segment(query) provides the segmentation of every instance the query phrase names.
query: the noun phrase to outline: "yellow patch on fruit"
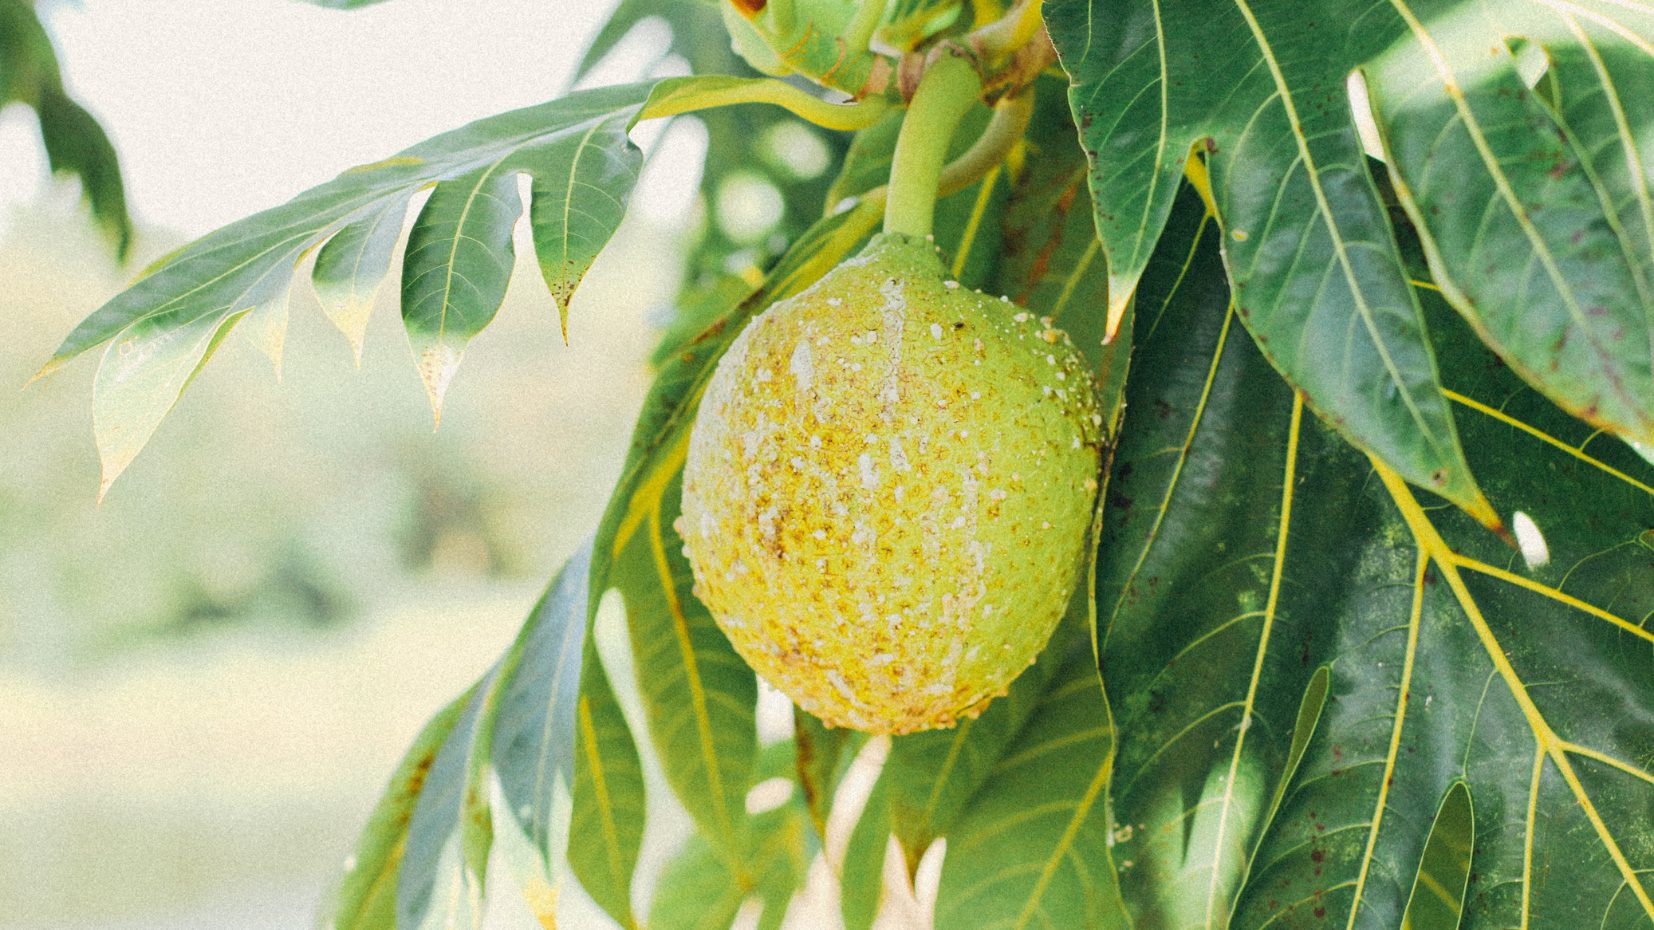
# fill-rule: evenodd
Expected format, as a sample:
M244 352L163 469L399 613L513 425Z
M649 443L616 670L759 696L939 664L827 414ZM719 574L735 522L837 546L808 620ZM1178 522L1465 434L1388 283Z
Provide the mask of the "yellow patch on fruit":
M932 245L901 236L883 235L800 294L769 307L735 339L708 385L690 440L679 529L695 573L696 591L740 654L765 679L828 724L893 735L951 725L975 716L1035 659L1063 614L1084 560L1100 465L1103 419L1090 372L1065 335L1006 300L966 290L948 279Z

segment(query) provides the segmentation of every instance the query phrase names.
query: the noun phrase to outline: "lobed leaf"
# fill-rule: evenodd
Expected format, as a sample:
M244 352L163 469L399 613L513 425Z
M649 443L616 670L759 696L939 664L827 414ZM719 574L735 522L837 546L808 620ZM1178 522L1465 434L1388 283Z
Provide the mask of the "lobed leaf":
M1421 237L1434 280L1481 337L1528 382L1574 415L1636 441L1654 441L1654 255L1649 246L1653 173L1646 154L1654 143L1654 110L1645 102L1654 63L1654 11L1611 4L1417 11L1400 4L1409 37L1372 61L1366 75L1396 191ZM1547 66L1543 95L1521 73L1523 57L1540 56Z
M1138 352L1111 489L1113 508L1099 568L1104 672L1120 745L1110 793L1122 890L1135 927L1398 927L1421 879L1447 874L1431 852L1433 826L1455 791L1466 790L1476 823L1447 830L1472 839L1462 921L1466 929L1654 926L1646 874L1654 862L1654 775L1649 775L1645 739L1654 718L1654 577L1642 536L1654 521L1654 476L1632 451L1583 428L1522 386L1426 293L1427 318L1442 347L1447 396L1461 411L1471 459L1493 498L1541 528L1550 560L1526 561L1456 511L1424 507L1396 472L1357 455L1302 415L1304 401L1273 377L1253 345L1234 338L1237 313L1213 298L1139 307ZM1222 295L1212 224L1198 224L1192 207L1180 212L1201 230L1188 274L1192 294Z
M98 309L71 332L43 370L48 371L90 348L110 340L94 388L94 420L106 488L139 451L219 341L246 315L265 315L270 326L263 342L279 346L288 286L301 257L343 231L348 239L321 267L322 287L337 315L341 291L357 302L374 287L373 273L383 269L378 253L361 251L378 223L400 228L400 209L416 193L434 187L410 234L403 281L404 318L434 404L439 402L466 340L490 321L504 292L512 227L521 211L516 177L525 174L538 180L542 202L563 187L590 185L600 176L610 195L622 200L632 186L641 156L624 135L651 86L639 84L584 91L556 101L491 117L425 141L385 161L353 169L281 206L239 221L188 245ZM587 247L612 235L618 211L541 211L533 217L539 243L576 242L554 256L562 286L571 286L595 250ZM348 325L361 326L347 311Z
M1450 409L1440 394L1435 360L1383 207L1366 167L1346 91L1348 70L1401 34L1395 16L1350 0L1323 0L1312 7L1227 0L1171 5L1120 0L1058 0L1047 5L1051 36L1073 81L1069 96L1090 163L1089 182L1108 272L1110 330L1121 320L1170 214L1186 163L1194 173L1225 236L1223 254L1241 318L1276 368L1346 438L1390 463L1410 481L1448 497L1492 526L1497 522L1465 464Z

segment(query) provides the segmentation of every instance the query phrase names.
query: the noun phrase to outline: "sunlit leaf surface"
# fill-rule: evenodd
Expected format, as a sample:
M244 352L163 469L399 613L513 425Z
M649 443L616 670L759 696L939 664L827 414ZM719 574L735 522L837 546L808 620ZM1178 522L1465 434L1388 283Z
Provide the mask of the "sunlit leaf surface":
M1342 0L1299 4L1230 0L1169 4L1154 0L1058 0L1047 6L1051 32L1073 81L1071 99L1091 164L1090 185L1109 275L1111 316L1122 314L1159 238L1186 167L1214 211L1238 316L1272 364L1338 432L1416 485L1442 494L1490 525L1495 521L1467 467L1421 314L1365 160L1348 87L1352 71L1364 70L1397 189L1425 237L1434 274L1455 305L1512 365L1566 408L1633 439L1646 440L1654 412L1647 193L1650 107L1634 97L1654 61L1650 12L1638 4L1438 0L1371 4ZM1546 73L1547 93L1530 92L1520 72L1522 56Z

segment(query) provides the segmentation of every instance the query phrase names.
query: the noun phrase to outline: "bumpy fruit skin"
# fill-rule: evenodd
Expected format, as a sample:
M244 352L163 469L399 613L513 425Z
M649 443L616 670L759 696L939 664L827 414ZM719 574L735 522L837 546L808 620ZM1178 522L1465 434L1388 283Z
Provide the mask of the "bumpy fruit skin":
M1002 299L988 298L948 282L933 245L885 234L800 294L769 307L735 339L709 382L690 438L679 527L694 571L697 593L738 651L761 676L829 725L893 734L954 725L961 716L975 716L1034 660L1064 612L1082 565L1099 475L1103 419L1088 368L1064 335Z

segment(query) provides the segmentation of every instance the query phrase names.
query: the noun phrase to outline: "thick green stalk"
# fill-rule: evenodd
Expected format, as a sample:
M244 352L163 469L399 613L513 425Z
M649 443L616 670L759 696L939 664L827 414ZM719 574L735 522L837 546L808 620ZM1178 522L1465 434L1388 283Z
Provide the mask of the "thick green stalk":
M900 129L892 163L884 231L922 238L931 234L942 163L959 122L981 93L981 79L973 62L960 51L948 48L931 63L924 73Z

